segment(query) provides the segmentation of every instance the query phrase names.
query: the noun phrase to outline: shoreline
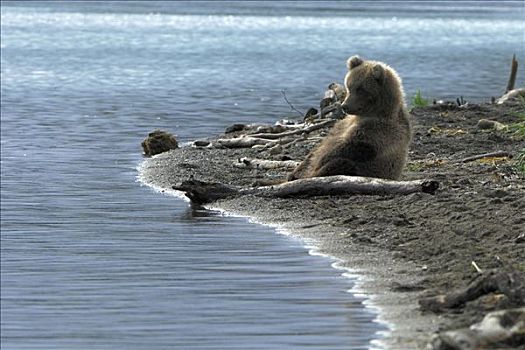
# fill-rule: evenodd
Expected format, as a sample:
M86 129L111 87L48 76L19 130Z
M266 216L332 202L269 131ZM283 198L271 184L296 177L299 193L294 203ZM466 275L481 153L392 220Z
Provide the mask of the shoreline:
M399 264L392 268L392 261L384 256L379 252L370 253L352 252L344 257L336 256L320 248L319 242L310 235L305 235L301 230L294 227L288 227L277 222L265 221L269 217L264 218L250 211L241 213L236 205L228 210L223 207L203 205L203 209L218 212L220 216L242 218L255 225L262 225L271 228L275 234L280 234L300 240L303 247L308 255L319 256L329 260L331 268L338 271L343 277L348 278L352 281L353 287L345 291L352 294L356 299L360 299L363 308L372 314L374 318L372 322L381 323L386 329L375 333L376 338L370 342L368 348L372 350L379 349L397 349L402 350L406 349L407 343L397 344L396 338L414 337L413 329L419 328L418 333L430 330L429 326L423 326L433 323L425 317L414 318L411 322L399 327L398 320L407 315L407 309L415 309L416 305L407 298L402 298L403 302L399 304L400 298L392 293L377 293L377 289L387 289L390 278L382 269L374 269L366 263L371 259L375 261L378 266L390 265L389 272L393 269L405 272L409 268L409 264ZM138 181L143 185L147 186L160 194L167 195L191 204L183 192L160 187L145 181L139 176ZM418 347L426 345L426 338L413 341ZM300 226L310 225L308 221L295 223ZM406 283L411 283L415 280L407 276ZM139 166L139 171L147 160ZM419 339L421 335L415 337Z
M246 203L233 203L229 201L220 202L220 207L214 206L203 206L208 210L218 210L239 217L246 217L255 224L268 226L275 230L278 235L280 230L302 241L305 248L310 255L320 255L333 261L330 266L337 270L341 270L344 277L351 279L354 285L348 292L361 299L364 308L369 309L375 316L374 322L378 322L384 325L387 329L368 345L370 349L381 349L404 350L410 345L415 349L420 349L426 346L428 333L438 331L436 323L431 317L416 314L406 317L418 309L418 305L414 293L392 292L390 286L394 277L398 283L408 285L417 283L417 267L405 262L396 262L395 258L377 250L363 251L348 246L344 247L344 252L337 246L337 242L325 241L319 238L316 232L320 228L314 222L307 220L288 223L278 220L272 213L272 208L266 207L253 210L242 210ZM335 230L329 234L337 235L342 233ZM410 342L398 340L411 338ZM401 319L405 319L405 323L399 324ZM313 228L302 228L308 226Z
M321 253L344 261L340 266L365 277L358 284L373 305L379 307L381 320L393 329L376 344L387 349L421 349L426 347L433 333L466 327L481 320L486 313L508 307L508 303L489 297L481 297L456 309L444 309L437 313L421 310L419 299L466 287L478 274L471 264L472 260L484 270L498 267L501 260L523 269L523 242L520 233L525 222L525 174L517 173L512 156L461 162L466 157L498 150L517 156L519 149L525 149L525 140L509 130L479 130L479 119L491 119L510 125L520 121L515 113L524 111L520 105L498 105L482 104L460 107L446 104L413 109L414 135L409 158L403 179L434 178L442 184L437 194L381 195L328 196L285 198L265 198L249 195L216 200L205 206L252 218L257 222L283 229L305 241L313 240ZM141 177L144 182L169 191L174 184L190 178L206 181L248 187L256 180L286 176L286 169L235 168L241 158L280 160L301 160L327 132L326 128L315 131L313 136L285 146L277 154L264 147L231 148L223 147L184 147L157 155L143 162ZM240 131L218 136L228 138L242 135ZM217 138L210 138L208 144L213 144Z
M278 223L262 221L260 217L227 210L221 207L204 205L203 208L210 211L217 212L219 216L240 218L245 219L251 224L265 226L273 230L273 234L289 236L300 241L302 246L308 255L321 257L328 260L331 268L338 271L342 277L350 279L353 284L352 288L344 291L351 294L362 304L363 309L367 310L374 318L371 322L378 323L384 326L387 330L377 331L374 335L376 338L369 342L368 349L372 350L387 349L385 348L394 349L386 339L391 338L395 328L395 324L391 321L396 318L397 311L390 318L388 310L391 305L389 297L383 298L373 292L378 285L384 284L384 282L376 281L377 276L368 274L367 271L361 270L351 267L352 263L347 259L340 258L322 251L313 238L307 238L301 235L300 230L291 231L286 227ZM180 191L167 188L162 188L151 183L146 182L140 175L141 170L148 160L144 160L138 168L139 175L137 181L142 185L146 186L162 195L170 196L183 201L191 205L191 201ZM386 301L382 304L375 301L377 297ZM399 348L400 350L405 349L404 346ZM306 225L308 223L304 222L302 224Z

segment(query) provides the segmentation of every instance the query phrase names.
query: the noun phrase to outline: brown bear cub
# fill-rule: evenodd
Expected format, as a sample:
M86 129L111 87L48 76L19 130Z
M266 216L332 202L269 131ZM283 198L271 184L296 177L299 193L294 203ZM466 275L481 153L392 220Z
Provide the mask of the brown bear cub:
M345 77L346 97L342 104L343 110L347 115L344 119L336 123L328 135L288 177L289 181L302 178L318 177L336 175L347 175L373 177L389 179L399 179L401 175L407 159L409 145L411 138L411 129L408 112L404 100L404 94L400 78L394 70L385 64L373 61L365 61L356 55L347 60L349 71Z

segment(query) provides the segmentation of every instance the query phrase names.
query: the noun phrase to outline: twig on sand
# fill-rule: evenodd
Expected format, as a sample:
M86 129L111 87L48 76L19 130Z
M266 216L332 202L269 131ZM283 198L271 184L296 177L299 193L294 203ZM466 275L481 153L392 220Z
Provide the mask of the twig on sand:
M475 261L472 261L471 263L474 268L475 268L477 272L481 274L483 272L479 267Z
M461 160L462 163L465 163L484 158L493 157L507 157L511 158L512 156L513 155L508 152L504 151L494 151L496 152L487 153L468 157Z
M395 194L404 195L419 192L434 194L440 185L437 181L429 180L398 181L383 179L341 175L333 176L301 179L274 186L267 186L252 188L246 188L218 183L209 183L191 179L175 185L173 189L184 192L189 199L195 203L202 204L229 197L237 197L245 195L252 195L264 197L322 196L327 195L346 195L353 194L376 195L388 195Z

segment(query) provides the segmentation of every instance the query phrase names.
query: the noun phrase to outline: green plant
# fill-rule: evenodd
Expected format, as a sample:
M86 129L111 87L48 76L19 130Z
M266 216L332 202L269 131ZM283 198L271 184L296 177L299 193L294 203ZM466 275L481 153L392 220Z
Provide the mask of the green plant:
M412 106L415 107L423 107L428 105L429 104L428 100L423 98L419 89L412 100Z
M522 121L512 124L508 128L515 133L513 134L519 138L525 138L525 115L521 116Z
M515 112L511 114L513 115L519 119L519 121L511 124L509 124L509 131L514 133L516 136L521 137L525 137L525 108L523 111Z

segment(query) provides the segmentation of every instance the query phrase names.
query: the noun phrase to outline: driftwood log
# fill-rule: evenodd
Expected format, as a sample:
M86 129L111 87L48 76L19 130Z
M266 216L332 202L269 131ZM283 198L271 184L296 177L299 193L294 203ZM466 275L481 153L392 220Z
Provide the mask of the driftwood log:
M427 348L431 350L450 350L517 349L525 349L525 308L512 309L495 311L487 314L482 321L466 328L435 334Z
M240 158L234 165L235 167L242 168L264 169L268 170L269 169L293 169L301 163L299 162L290 160L286 161L277 161L257 159L244 158Z
M307 134L316 130L318 130L335 124L336 120L328 119L330 120L324 120L320 122L307 126L293 130L287 131L280 133L264 133L250 134L249 137L256 138L268 139L272 140L290 136L295 135L306 133Z
M422 310L428 311L438 312L444 309L457 308L463 306L466 302L474 300L486 294L493 293L504 294L508 299L511 305L518 306L525 306L525 278L523 273L513 269L493 269L479 275L464 289L453 292L449 294L419 299L419 303Z
M495 101L497 103L495 104L514 103L518 103L519 99L525 97L525 88L519 88L511 90L501 97Z
M417 192L434 194L439 186L438 181L430 180L396 181L383 179L341 175L335 176L301 179L276 185L251 188L246 188L218 183L209 183L196 180L190 180L174 185L173 189L184 192L187 197L194 203L201 204L212 202L224 198L251 195L266 197L320 196L326 195L373 194L397 194L404 195Z
M510 267L489 270L480 274L464 289L453 292L449 294L420 299L419 303L422 309L438 312L444 309L457 308L484 295L492 293L505 296L508 310L501 310L487 314L481 322L466 328L438 333L434 335L427 348L431 350L469 350L474 349L478 350L489 349L525 349L525 276L522 272Z
M218 139L217 142L220 145L229 148L250 148L257 145L266 145L270 143L276 143L278 140L266 140L261 138L253 137L235 137L237 138L222 139Z
M311 125L295 128L291 130L278 133L259 133L249 134L233 138L218 139L215 143L220 146L228 148L250 148L256 146L270 146L289 143L295 140L292 136L296 136L308 134L316 130L331 126L336 123L336 120L328 119Z

